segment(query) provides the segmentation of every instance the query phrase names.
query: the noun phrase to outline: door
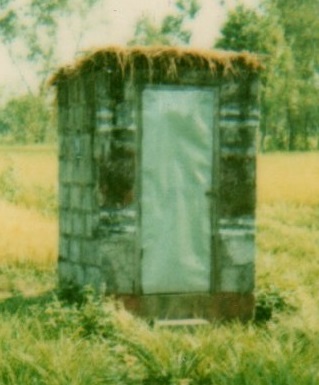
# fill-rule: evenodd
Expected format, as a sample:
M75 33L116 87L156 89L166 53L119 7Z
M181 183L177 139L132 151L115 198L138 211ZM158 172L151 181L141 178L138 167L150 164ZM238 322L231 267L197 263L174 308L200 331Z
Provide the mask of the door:
M209 292L210 288L211 264L211 246L210 203L206 193L212 188L212 160L214 94L213 89L159 86L146 88L142 94L142 156L141 179L142 198L141 203L141 243L142 251L141 274L142 289L144 294Z

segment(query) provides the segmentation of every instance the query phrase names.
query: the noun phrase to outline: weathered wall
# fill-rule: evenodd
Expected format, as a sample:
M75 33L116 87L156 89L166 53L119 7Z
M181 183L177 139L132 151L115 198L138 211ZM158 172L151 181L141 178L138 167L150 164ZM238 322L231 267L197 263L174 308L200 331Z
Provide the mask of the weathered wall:
M102 71L96 74L96 126L94 142L94 159L98 174L97 189L99 196L99 206L100 218L97 236L97 254L100 258L102 279L105 286L106 293L122 293L126 294L135 292L138 274L137 269L136 247L137 227L136 174L136 162L137 128L134 93L134 87L128 84L124 85L121 73Z
M139 208L139 144L140 114L139 95L141 83L147 83L147 78L143 74L137 75L138 83L132 83L132 79L123 80L121 72L105 68L95 72L85 72L58 84L60 159L60 229L59 276L62 287L92 284L98 292L131 295L140 294ZM209 316L226 312L233 314L233 310L220 310L226 307L225 297L229 303L242 303L237 308L237 315L244 311L246 319L252 311L252 294L254 286L255 225L254 221L256 196L255 136L259 119L257 81L245 74L237 79L213 79L210 74L194 71L181 74L181 84L213 86L217 88L219 96L215 139L214 169L214 188L211 195L212 207L212 292L217 300L202 300L213 304L210 311L202 312ZM165 310L159 311L158 299L145 299L144 313L151 312L153 308L165 315ZM174 306L175 316L189 314L189 312ZM180 301L181 306L189 302ZM229 294L234 293L234 297L229 298Z
M99 263L96 251L96 238L95 234L98 222L98 215L97 204L94 193L96 180L96 174L93 161L93 135L95 127L95 112L94 91L95 83L92 75L87 75L70 79L58 85L59 125L59 181L60 226L59 267L59 276L62 287L70 284L82 286L88 283L93 284L98 288L100 274Z
M216 292L252 293L254 286L255 229L256 181L256 131L259 121L258 94L258 83L247 76L240 79L236 82L231 82L222 86L220 93L220 110L219 123L220 139L219 160L220 164L218 218L218 228L219 240L217 246L216 269L218 273L216 279Z
M110 293L132 293L135 287L136 275L135 267L136 221L135 184L135 160L136 124L134 120L132 97L128 90L122 89L122 85L114 84L115 75L102 71L98 73L88 73L59 84L58 93L59 117L60 207L60 227L59 278L62 286L73 285L81 287L89 283L99 291ZM123 188L118 190L122 173ZM132 185L127 188L127 183Z

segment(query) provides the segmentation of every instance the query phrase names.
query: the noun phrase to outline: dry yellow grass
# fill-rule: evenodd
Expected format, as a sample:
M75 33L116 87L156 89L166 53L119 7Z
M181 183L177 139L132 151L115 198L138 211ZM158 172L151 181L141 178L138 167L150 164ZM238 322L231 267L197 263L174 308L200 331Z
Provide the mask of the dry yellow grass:
M32 264L45 267L51 267L55 265L57 255L58 229L56 217L47 217L41 214L41 212L32 207L34 202L47 196L49 191L57 189L57 162L56 149L53 147L34 146L20 147L15 146L6 147L4 146L0 148L0 175L9 168L13 168L13 175L14 179L13 188L17 187L22 189L19 195L20 201L13 204L3 199L0 199L0 264L11 264L22 263ZM41 205L45 205L44 201Z
M16 146L4 146L0 148L0 174L9 167L13 167L20 184L27 189L35 185L47 188L50 187L57 188L57 179L58 171L57 152L54 146L26 146L22 147Z
M57 257L58 232L56 219L52 219L46 218L35 211L15 206L7 202L0 200L0 226L1 230L0 237L0 264L14 264L18 263L25 264L29 264L46 267L51 267L55 264Z
M315 276L308 271L316 272L318 268L315 264L318 247L319 212L317 206L319 202L319 153L298 153L296 154L267 154L258 156L258 230L257 237L259 250L257 260L258 266L257 270L260 278L266 272L273 274L275 282L295 288L300 282L302 276L308 274L308 279L315 282ZM56 262L58 237L56 217L46 217L34 209L11 204L3 199L0 203L0 224L1 228L0 239L0 263L23 262L32 262L38 265L52 265ZM34 185L44 188L57 188L57 158L55 148L33 147L22 148L16 147L0 147L0 174L10 164L14 167L16 179L30 194L24 194L23 198L28 202L37 199L34 195ZM274 266L277 262L278 258L290 265L293 269L276 273ZM298 270L298 264L301 259L307 260L308 265L313 262L313 269L306 268L303 264ZM305 268L308 272L301 273Z
M283 317L282 321L289 329L289 323L299 327L318 331L319 307L317 296L319 288L319 193L319 152L315 153L284 153L260 155L258 159L258 175L257 192L258 196L257 215L258 228L257 233L257 259L256 263L257 281L257 287L262 287L266 284L272 284L283 290L290 290L292 303L298 305L299 311L292 317Z
M305 205L315 205L319 204L319 151L312 153L284 153L260 155L258 158L257 168L258 182L258 205L277 203L281 202Z
M56 219L49 219L38 212L0 200L0 301L2 305L0 316L0 383L5 385L39 383L52 384L131 383L161 383L190 384L197 383L273 385L292 384L318 384L319 304L318 298L319 284L319 215L317 174L318 154L273 154L260 156L258 164L258 230L257 285L271 283L283 290L291 290L291 303L298 306L296 312L278 312L266 325L242 325L238 323L193 329L190 334L184 330L172 330L148 327L144 322L135 319L126 313L92 299L80 308L65 307L51 297L48 291L55 287L54 274L31 269L5 268L9 261L27 262L46 267L55 263L57 239ZM36 155L34 159L37 163L41 158ZM26 180L32 180L25 175Z

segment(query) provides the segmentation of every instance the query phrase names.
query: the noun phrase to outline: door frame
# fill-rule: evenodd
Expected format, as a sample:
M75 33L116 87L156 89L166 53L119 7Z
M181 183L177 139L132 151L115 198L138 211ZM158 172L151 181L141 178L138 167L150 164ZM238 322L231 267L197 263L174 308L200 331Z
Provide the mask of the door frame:
M142 156L143 134L143 91L146 89L185 90L210 90L213 94L213 104L212 141L213 139L211 159L212 165L211 170L212 174L211 179L212 186L208 199L210 199L209 209L211 234L210 241L210 291L202 294L207 295L212 294L217 291L220 279L220 262L218 257L219 241L218 233L219 215L218 205L219 199L219 159L220 155L219 124L219 86L211 86L191 84L176 84L172 83L166 84L148 84L139 85L136 90L136 97L137 125L138 129L137 136L137 150L136 168L137 172L136 191L138 198L138 228L136 254L136 264L137 280L135 286L135 293L138 295L143 295L142 284L142 262L143 255L142 236L141 232L142 228L141 224L142 220L142 204L141 200L142 194ZM145 296L172 296L168 293L166 294L148 294ZM186 297L194 293L181 293L180 295Z

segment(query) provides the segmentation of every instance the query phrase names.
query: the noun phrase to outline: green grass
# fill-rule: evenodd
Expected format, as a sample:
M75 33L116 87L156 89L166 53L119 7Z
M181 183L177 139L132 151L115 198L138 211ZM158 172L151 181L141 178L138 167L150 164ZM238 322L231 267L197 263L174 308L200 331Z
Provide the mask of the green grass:
M94 384L195 385L317 385L319 381L318 363L319 359L319 257L319 153L306 154L271 154L258 156L258 176L257 289L259 301L267 302L273 309L273 316L268 322L243 325L238 323L203 326L191 329L181 328L172 329L153 327L129 314L113 300L96 299L88 291L82 304L68 305L57 299L56 256L56 212L46 211L35 196L30 204L23 194L16 200L11 197L6 187L0 188L1 219L0 250L0 385L89 385ZM55 184L56 170L56 157L54 149L7 148L0 148L0 181L10 164L15 172L14 188L39 194L39 187L49 190Z

